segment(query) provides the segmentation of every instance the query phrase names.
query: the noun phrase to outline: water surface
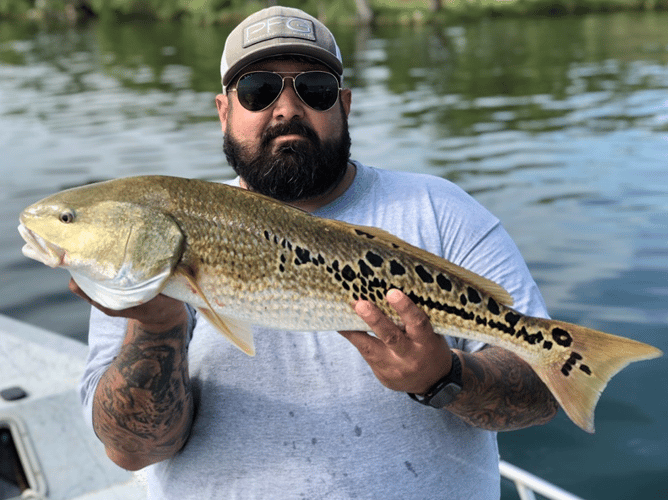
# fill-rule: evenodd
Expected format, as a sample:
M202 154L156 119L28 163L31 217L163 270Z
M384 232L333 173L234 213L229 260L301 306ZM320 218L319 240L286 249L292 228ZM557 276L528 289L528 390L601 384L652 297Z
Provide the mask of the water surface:
M336 29L346 64L345 84L354 90L350 122L354 157L364 163L390 169L425 172L454 180L498 216L519 245L554 317L627 336L668 349L668 175L668 15L652 13L546 19L489 20L445 27L382 28L371 31ZM222 140L213 99L219 88L218 64L224 40L231 27L202 28L186 25L98 24L79 30L45 31L3 22L0 27L0 199L5 207L0 222L0 313L85 340L88 308L66 290L67 275L26 259L19 253L22 242L16 230L18 212L27 204L62 188L91 181L144 173L223 179L233 176L221 153ZM667 359L630 366L612 381L598 405L595 436L586 435L561 415L547 426L499 435L503 457L588 499L668 498L668 403L665 396Z

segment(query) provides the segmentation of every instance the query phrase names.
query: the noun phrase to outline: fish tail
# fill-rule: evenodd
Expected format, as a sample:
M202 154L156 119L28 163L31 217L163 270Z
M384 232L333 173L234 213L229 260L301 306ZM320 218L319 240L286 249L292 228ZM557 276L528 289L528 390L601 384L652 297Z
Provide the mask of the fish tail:
M550 328L555 342L563 347L568 348L557 359L550 357L547 363L532 367L547 386L571 420L582 429L590 433L594 433L594 410L601 394L611 378L630 363L637 361L655 358L662 355L662 351L652 346L634 340L605 333L580 326L558 321L550 321Z

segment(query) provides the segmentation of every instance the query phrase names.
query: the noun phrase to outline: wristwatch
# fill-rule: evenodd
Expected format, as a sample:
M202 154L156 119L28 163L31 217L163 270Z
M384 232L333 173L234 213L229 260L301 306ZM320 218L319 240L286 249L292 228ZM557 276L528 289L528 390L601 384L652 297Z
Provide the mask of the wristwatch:
M420 395L408 393L410 397L421 404L437 408L442 408L451 403L462 390L462 368L460 358L452 351L452 363L450 372L433 385L424 395Z

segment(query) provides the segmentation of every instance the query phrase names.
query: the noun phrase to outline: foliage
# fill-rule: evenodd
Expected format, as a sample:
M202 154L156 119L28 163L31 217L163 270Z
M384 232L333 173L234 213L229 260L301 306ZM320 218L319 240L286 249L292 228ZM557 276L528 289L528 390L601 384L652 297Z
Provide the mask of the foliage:
M0 0L0 18L26 18L40 20L48 19L73 23L84 21L90 17L111 18L116 20L143 19L167 21L181 19L189 19L199 24L206 25L238 20L259 9L277 3L302 9L331 24L342 23L347 24L359 20L358 9L368 5L373 13L374 22L382 24L402 24L447 21L456 18L476 18L492 15L563 15L602 11L629 10L668 10L668 0L280 0L174 0Z

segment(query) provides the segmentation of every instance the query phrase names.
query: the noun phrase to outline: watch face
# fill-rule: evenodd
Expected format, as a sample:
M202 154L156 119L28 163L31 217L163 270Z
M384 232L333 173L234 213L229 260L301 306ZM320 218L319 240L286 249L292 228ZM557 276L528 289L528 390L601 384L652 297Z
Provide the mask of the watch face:
M462 387L452 381L438 391L429 401L429 405L438 408L442 408L453 401L457 395L462 391Z

